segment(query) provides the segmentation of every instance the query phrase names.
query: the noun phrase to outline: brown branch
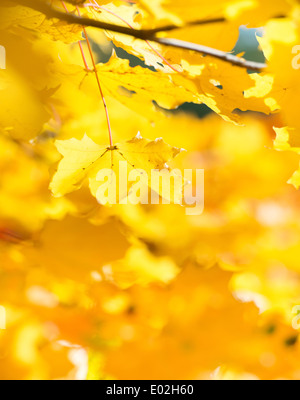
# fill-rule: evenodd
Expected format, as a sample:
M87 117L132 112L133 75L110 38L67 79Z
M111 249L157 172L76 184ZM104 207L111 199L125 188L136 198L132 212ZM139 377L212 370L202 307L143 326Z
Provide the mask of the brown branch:
M163 38L156 36L157 33L169 31L186 27L184 26L170 25L153 29L146 29L138 30L114 24L111 24L96 20L84 17L80 17L71 13L65 13L53 8L42 0L14 0L17 4L29 7L43 13L48 18L55 18L71 24L75 24L88 27L93 27L131 36L137 39L152 41L163 45L197 52L206 55L217 58L234 65L256 71L260 71L267 67L262 63L252 62L225 52L212 48L193 43L170 38ZM227 21L223 18L215 18L195 21L188 23L188 26L208 24Z

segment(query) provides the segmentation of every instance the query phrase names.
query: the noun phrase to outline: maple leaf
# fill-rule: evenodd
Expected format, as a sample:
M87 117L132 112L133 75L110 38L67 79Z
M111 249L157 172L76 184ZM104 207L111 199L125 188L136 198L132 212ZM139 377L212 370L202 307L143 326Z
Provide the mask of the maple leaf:
M250 110L269 113L270 109L264 102L264 98L245 98L244 92L254 86L253 81L247 71L238 67L234 67L220 60L213 60L209 57L203 57L200 64L190 66L188 62L183 62L184 72L168 74L161 71L155 72L138 66L131 67L128 60L119 59L114 53L108 63L97 65L97 71L105 93L152 121L157 119L157 112L153 103L154 102L164 109L175 109L184 103L205 104L224 119L235 122L239 121L239 115L233 112L238 108L244 111ZM68 66L68 70L72 72L69 76L63 69L61 74L65 74L65 80L76 86L76 91L80 90L97 97L96 89L93 74L76 66ZM58 91L57 98L62 94ZM68 104L72 104L71 98Z
M17 32L19 28L24 28L25 34L27 30L37 33L40 36L49 38L53 40L58 40L67 43L72 43L82 39L82 27L78 25L69 24L64 21L49 19L42 13L27 7L17 5L12 1L5 0L0 7L0 22L1 30L9 30ZM62 6L60 1L55 0L54 5L59 6L62 10Z
M171 146L165 143L162 138L152 141L143 138L139 135L124 143L118 144L112 147L101 146L92 141L89 137L85 135L82 140L73 139L62 141L57 141L56 146L58 150L64 157L61 161L50 185L50 188L55 196L62 196L80 188L85 180L89 179L89 186L92 194L97 198L100 203L103 203L103 197L99 190L102 185L102 180L99 176L99 172L109 169L119 175L120 171L118 168L120 162L125 162L128 172L133 171L138 171L142 182L161 195L162 193L160 184L156 184L148 179L153 173L158 174L160 170L166 170L166 163L170 161L179 154L182 150ZM173 194L174 201L180 204L182 197L182 177L178 175L177 179L181 181L181 185L174 185L178 191L170 191L170 198ZM125 192L119 192L117 198L122 199L128 195L127 189ZM114 201L110 198L113 205L117 201L114 194ZM133 186L129 184L128 187Z
M4 137L0 135L0 168L1 174L0 183L1 187L0 194L0 219L10 220L12 224L16 224L29 232L39 230L50 216L53 218L62 218L67 212L71 211L73 207L66 198L56 199L52 197L47 187L49 178L48 167L42 156L34 152L34 147L29 145L23 145L10 139L10 137Z
M106 31L104 33L109 40L112 40L114 45L143 60L146 65L154 67L157 70L172 72L172 70L168 64L167 60L164 59L162 46L156 43L137 39L128 35L120 34L114 32ZM99 5L87 11L91 18L104 22L132 28L133 29L139 29L143 28L143 20L140 8L136 4L116 6L113 2L104 6ZM103 45L103 39L97 30L91 30L90 35L94 42L101 46Z
M76 280L88 279L90 272L98 270L107 263L115 261L123 257L129 245L126 237L122 234L118 223L113 221L103 224L100 226L96 226L83 219L68 216L61 221L48 220L43 230L36 239L39 241L39 246L30 246L25 249L26 256L29 266L33 264L47 267L47 271L62 276ZM116 250L115 242L119 244ZM73 249L77 249L76 253Z
M151 253L145 246L137 245L139 246L133 246L128 250L124 259L114 262L111 267L111 271L113 279L120 287L124 289L138 283L138 284L146 286L150 283L154 282L158 282L166 284L173 280L179 272L179 269L174 261L173 261L168 257L154 257Z
M299 237L300 227L299 192L285 183L299 164L300 142L299 107L299 71L292 60L294 47L300 44L298 0L184 0L67 0L40 0L27 3L52 7L59 19L18 4L27 2L2 0L0 7L0 45L7 55L7 69L0 72L0 379L76 379L95 378L188 379L299 378L299 348L292 307L299 303ZM65 13L70 13L68 21L79 15L98 21L138 30L176 24L180 28L170 31L170 37L232 52L241 26L264 27L264 36L258 40L268 61L268 68L260 74L249 74L246 70L212 57L143 40L128 35L86 27L64 21ZM186 216L185 207L123 204L113 207L103 207L106 197L102 183L104 170L110 171L107 188L113 187L113 174L121 183L129 177L121 174L120 163L139 180L139 185L129 181L129 201L138 197L138 190L175 203L181 201L183 179L179 172L166 196L160 184L147 181L142 172L161 178L176 171L166 166L180 153L180 146L189 149L184 157L176 158L176 166L205 169L205 212L199 217ZM205 104L218 114L199 119L182 112L156 112L161 109L173 110L184 103ZM121 52L126 61L114 55L106 63L113 45L141 59L143 64ZM261 115L239 117L235 110L278 113L268 118ZM7 313L7 330L1 331L3 305ZM50 183L49 171L61 157L58 169ZM289 181L299 188L300 168ZM142 131L147 139L139 137L126 141L132 132ZM271 150L273 126L276 132L275 151ZM209 23L194 25L195 20L214 19ZM106 145L106 124L109 132L111 145ZM228 124L227 120L235 122L242 120L244 126ZM116 187L122 203L125 193ZM143 66L132 67L132 60Z
M300 38L300 27L289 18L284 19L272 20L267 23L265 36L259 39L260 44L269 62L267 73L262 75L261 82L257 82L257 88L253 90L252 95L258 97L262 92L265 98L265 102L269 104L272 112L280 112L280 120L281 126L274 127L277 137L274 144L275 149L293 151L299 154L299 138L300 134L299 111L297 105L300 96L299 83L299 70L294 67L293 58L293 48L298 45ZM292 184L298 189L300 185L300 170L299 168L288 182Z

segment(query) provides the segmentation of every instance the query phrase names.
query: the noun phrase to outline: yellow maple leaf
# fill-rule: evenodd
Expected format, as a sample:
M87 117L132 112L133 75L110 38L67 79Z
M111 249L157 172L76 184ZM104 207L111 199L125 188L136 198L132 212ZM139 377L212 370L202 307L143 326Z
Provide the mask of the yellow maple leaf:
M165 194L161 187L160 181L155 179L148 180L149 176L159 178L160 173L170 171L166 164L179 154L183 150L166 144L161 138L152 141L143 138L139 135L126 142L110 147L99 145L92 141L89 137L85 135L82 140L73 139L62 141L57 141L56 146L58 150L64 157L61 161L50 185L50 188L55 196L62 196L80 188L86 179L88 179L91 192L101 204L117 204L117 198L122 200L130 194L127 189L133 187L131 182L127 182L128 185L122 185L123 181L127 179L127 172L136 172L141 182L142 187L148 187L160 195L166 198L173 199L175 203L181 204L183 179L180 175L173 174L174 184L170 189L169 194ZM109 193L105 202L105 194L103 188L103 180L102 171L105 171L105 177L108 171L114 172L119 179L121 183L114 193ZM113 183L111 179L105 189L113 188ZM125 165L126 171L121 173L121 167ZM144 190L139 186L140 191Z
M28 266L37 265L46 267L51 273L74 280L83 281L89 278L89 274L110 262L116 261L123 258L128 247L128 242L125 236L121 232L118 222L113 221L97 226L90 223L84 219L77 219L68 215L61 223L57 221L48 221L44 229L37 238L39 245L28 246L24 251ZM76 254L73 248L77 249ZM118 243L117 250L115 244Z
M55 40L59 40L66 43L72 43L82 39L82 27L78 25L69 24L64 21L53 19L49 19L42 13L27 7L18 5L14 2L8 1L3 1L0 7L0 22L1 30L10 30L13 32L21 28L35 32L42 36ZM63 10L62 6L60 1L55 1L55 6L59 6Z
M250 110L269 113L270 109L261 98L249 99L244 96L244 92L250 89L254 84L247 71L238 67L234 67L220 60L214 60L210 57L201 57L199 65L190 66L188 62L183 62L184 72L168 74L161 71L155 72L138 66L131 67L129 61L120 59L113 55L107 64L97 64L97 72L101 78L101 82L105 96L110 96L152 121L157 120L157 114L154 103L165 109L175 109L185 103L205 104L224 119L236 122L240 117L234 112L237 108L244 111ZM62 68L60 73L64 78L64 85L70 84L78 94L78 89L97 99L98 95L94 74L73 65ZM56 95L58 99L63 95L64 87ZM73 107L74 99L70 97L68 104Z
M299 43L300 35L300 31L297 19L286 18L282 19L275 19L268 22L265 29L265 36L259 39L260 44L269 62L268 73L262 77L262 87L266 87L265 102L269 104L273 111L280 111L280 128L276 127L275 130L277 137L274 144L275 148L280 151L286 150L293 151L299 154L299 141L300 129L298 103L300 93L299 86L299 74L294 50ZM300 170L299 168L288 182L292 184L298 189L300 185ZM267 80L272 80L272 85L265 85ZM252 94L257 95L261 88Z

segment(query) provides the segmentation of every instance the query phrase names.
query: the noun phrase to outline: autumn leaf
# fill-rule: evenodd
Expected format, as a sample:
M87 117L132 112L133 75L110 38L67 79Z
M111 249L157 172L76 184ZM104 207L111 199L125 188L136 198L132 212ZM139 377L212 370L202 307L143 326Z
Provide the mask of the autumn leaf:
M82 39L82 28L78 25L71 25L63 21L47 19L44 14L27 7L16 5L14 1L4 0L0 7L0 22L1 30L7 30L9 29L13 31L22 28L37 33L41 36L44 36L53 40L63 41L65 43L72 43ZM57 6L58 5L62 8L61 2L55 1L53 5Z
M170 161L180 153L182 149L172 147L164 142L162 138L154 141L147 140L138 135L133 139L122 144L118 144L112 147L114 148L98 145L85 135L82 140L72 139L64 141L57 141L56 144L58 150L64 157L60 163L57 171L50 185L50 188L55 196L62 196L80 188L85 180L89 180L89 185L92 195L96 197L100 203L103 203L103 193L99 190L103 184L99 175L102 170L109 169L119 174L119 162L125 162L128 172L133 171L137 171L138 175L145 185L149 185L151 189L156 191L161 194L160 184L154 184L149 178L154 169L158 175L160 170L166 169L166 163ZM173 194L175 201L180 205L183 191L179 190ZM116 197L122 200L128 195L127 190ZM181 176L177 176L181 183L178 189L182 189L183 182ZM115 204L116 200L109 199L109 204Z
M29 265L40 265L45 267L51 273L76 280L89 279L89 275L94 271L99 271L106 264L122 258L129 245L127 240L120 230L118 222L111 221L98 226L94 225L83 219L79 220L73 216L68 216L61 221L62 222L49 220L45 226L43 232L34 238L39 242L39 250L34 246L27 246L25 251L27 259ZM114 239L118 244L118 252L114 248ZM80 254L78 251L74 252L75 248L80 250ZM86 240L82 241L84 235Z
M154 72L139 66L131 67L128 60L121 60L114 53L108 63L98 65L97 70L102 82L104 93L152 121L159 117L155 103L161 108L168 109L175 109L185 103L205 104L228 121L239 122L239 117L235 109L259 111L268 114L270 110L269 106L265 104L264 98L247 98L243 93L256 85L249 74L243 69L229 65L219 60L213 60L209 57L203 57L198 65L191 65L187 62L182 62L184 72L168 74L161 71ZM74 90L92 94L96 97L98 94L93 73L88 73L76 66L68 66L69 75L62 70L61 72L70 83L75 86ZM57 91L58 99L61 91ZM72 104L72 98L69 103Z
M269 61L268 71L261 82L272 81L272 85L260 85L260 87L265 87L266 91L264 95L266 99L265 102L269 104L273 112L280 112L280 121L281 125L274 128L277 136L274 145L277 150L288 150L293 151L299 154L299 143L300 127L298 111L295 107L300 95L299 84L299 71L294 64L294 47L298 45L300 38L300 31L298 26L290 17L283 20L270 20L266 26L266 33L265 37L259 39L262 48ZM299 187L299 171L298 169L288 182L292 184L298 189ZM254 95L258 93L255 90Z
M38 380L185 379L271 379L299 379L300 285L299 249L300 221L299 195L300 171L299 77L300 9L298 0L171 0L38 0L24 1L2 0L0 10L0 379ZM197 184L183 180L186 171L205 170L204 212L200 215L188 215L183 191L189 183L190 197L197 193ZM266 66L255 62L255 73L248 70L245 59L261 56L266 58ZM190 51L197 45L210 47L209 51ZM234 55L237 45L242 48L238 63ZM102 29L104 23L114 25L111 30ZM147 33L148 28L161 31L154 35ZM138 135L132 139L133 133L142 132L146 139Z

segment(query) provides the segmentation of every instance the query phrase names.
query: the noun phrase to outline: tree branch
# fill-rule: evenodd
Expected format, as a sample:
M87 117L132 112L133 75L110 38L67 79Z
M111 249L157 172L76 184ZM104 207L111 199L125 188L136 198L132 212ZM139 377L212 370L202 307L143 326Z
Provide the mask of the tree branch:
M220 59L224 61L240 67L246 68L253 71L260 71L266 68L267 64L250 61L244 59L228 53L209 47L175 39L163 38L156 38L152 40L161 44L174 47L193 51L201 53L216 58Z
M182 26L170 25L153 29L146 29L138 30L114 24L111 24L96 20L84 17L80 17L71 13L65 13L53 8L42 0L13 0L18 4L34 9L42 13L48 18L55 18L71 24L75 24L88 27L93 27L131 36L137 39L152 41L163 45L197 52L206 55L217 58L237 66L249 69L253 71L260 71L267 67L262 63L252 62L225 52L212 48L193 43L170 38L163 38L156 36L158 33L183 28ZM227 21L223 18L217 18L213 19L207 19L190 22L187 26L191 26L208 24Z

